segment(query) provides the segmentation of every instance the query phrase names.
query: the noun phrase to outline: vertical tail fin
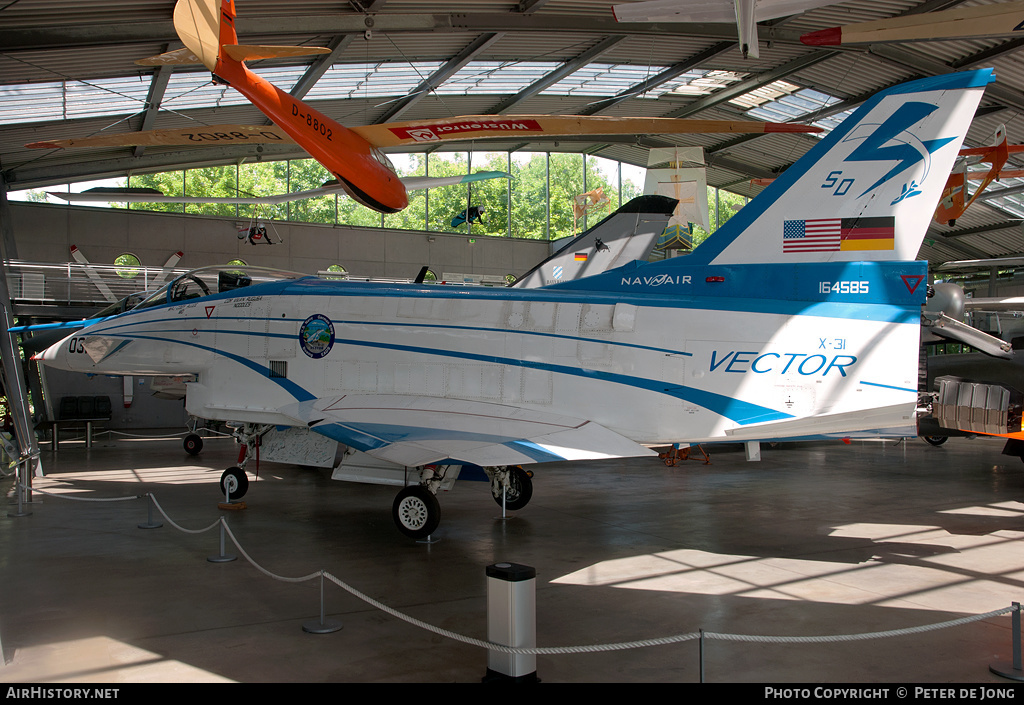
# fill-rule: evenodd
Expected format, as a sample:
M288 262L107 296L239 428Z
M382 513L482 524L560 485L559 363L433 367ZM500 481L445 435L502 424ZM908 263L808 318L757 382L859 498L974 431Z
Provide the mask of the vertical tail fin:
M876 94L706 240L686 259L693 264L721 264L887 260L914 260L986 85L995 80L991 68L910 81Z
M648 195L635 198L563 246L556 252L519 278L513 286L517 288L534 288L561 283L601 273L637 260L646 260L673 213L678 202L674 199L657 195Z

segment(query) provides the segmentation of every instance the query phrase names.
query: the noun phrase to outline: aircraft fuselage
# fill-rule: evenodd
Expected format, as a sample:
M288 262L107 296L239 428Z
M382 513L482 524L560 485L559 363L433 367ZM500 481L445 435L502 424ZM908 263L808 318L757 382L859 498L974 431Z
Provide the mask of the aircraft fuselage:
M107 374L198 374L187 395L187 411L202 418L311 427L357 448L366 427L330 429L321 413L362 397L413 405L426 398L493 405L496 418L509 409L591 420L639 444L804 437L913 428L916 401L919 328L925 263L914 262L689 267L670 260L654 265L623 268L572 283L532 290L299 279L265 284L130 312L82 330L46 352L47 363L68 369ZM379 422L373 422L375 435L414 433Z

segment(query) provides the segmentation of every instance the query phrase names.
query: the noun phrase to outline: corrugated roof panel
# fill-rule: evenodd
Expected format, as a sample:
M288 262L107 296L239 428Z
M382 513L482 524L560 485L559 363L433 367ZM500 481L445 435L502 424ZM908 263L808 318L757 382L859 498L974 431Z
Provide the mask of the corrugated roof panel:
M856 0L851 2L844 2L815 9L797 16L785 23L787 29L805 32L843 25L882 19L899 15L922 3L911 0L896 1L892 0Z
M876 91L883 87L903 82L915 76L912 70L893 66L892 64L860 52L845 52L813 66L801 70L787 77L787 80L845 99L862 95Z
M0 28L41 27L68 24L82 24L113 23L127 21L157 21L171 19L175 0L149 0L145 3L134 0L19 0L12 2L8 1L0 14Z

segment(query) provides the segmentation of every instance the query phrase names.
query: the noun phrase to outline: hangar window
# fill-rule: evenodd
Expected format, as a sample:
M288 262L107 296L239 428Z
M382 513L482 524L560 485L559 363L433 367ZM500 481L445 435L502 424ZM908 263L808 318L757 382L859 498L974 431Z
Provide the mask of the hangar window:
M131 279L135 277L139 274L141 265L141 260L135 255L131 253L123 253L115 258L114 263L118 276L127 279Z

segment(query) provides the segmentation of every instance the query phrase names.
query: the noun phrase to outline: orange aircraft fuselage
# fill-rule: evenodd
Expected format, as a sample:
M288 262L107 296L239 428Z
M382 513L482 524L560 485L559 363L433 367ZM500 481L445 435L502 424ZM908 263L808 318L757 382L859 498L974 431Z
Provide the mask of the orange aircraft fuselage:
M238 91L243 95L338 179L348 193L361 204L379 211L390 213L400 211L408 206L408 196L404 184L367 140L303 102L295 98L249 70L243 62L233 60L221 50L213 73L216 78ZM234 1L222 3L220 23L220 44L238 44L234 24Z

